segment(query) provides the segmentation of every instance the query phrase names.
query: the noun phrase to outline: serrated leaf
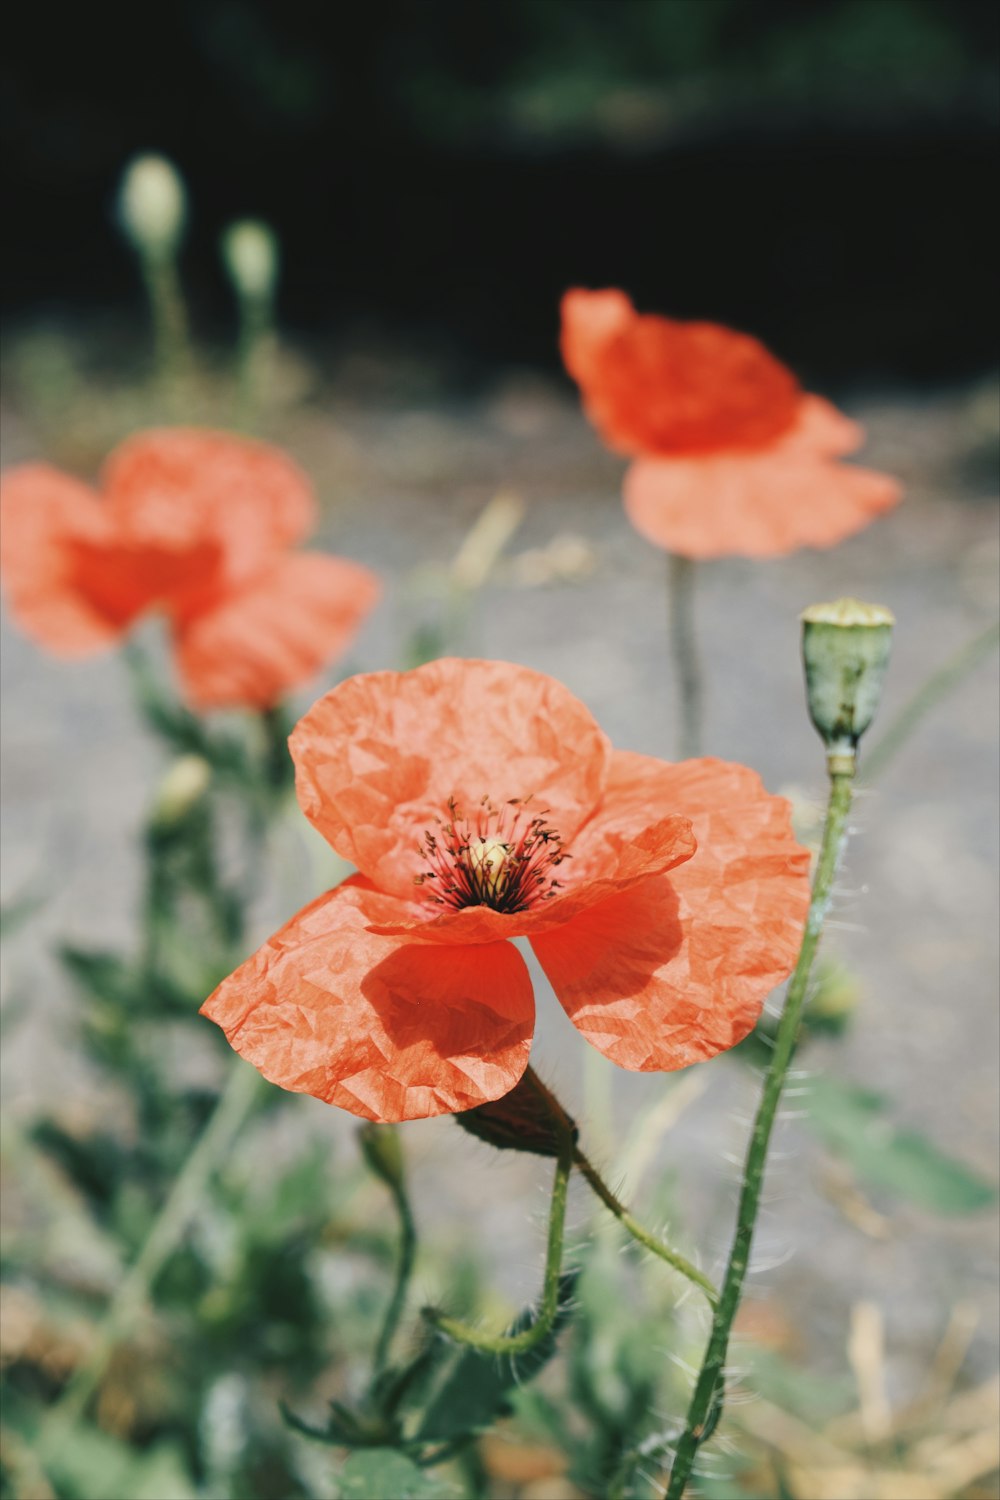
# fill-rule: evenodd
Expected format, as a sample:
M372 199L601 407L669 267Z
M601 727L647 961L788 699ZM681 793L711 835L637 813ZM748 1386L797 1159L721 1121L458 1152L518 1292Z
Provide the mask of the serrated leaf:
M876 1187L892 1192L923 1208L944 1215L957 1215L985 1208L996 1202L997 1188L956 1159L939 1150L928 1138L918 1132L898 1129L887 1116L888 1102L880 1095L830 1077L814 1077L805 1101L809 1122L829 1148L848 1162L859 1178Z
M338 1479L338 1500L372 1500L376 1497L390 1497L394 1500L444 1500L451 1490L442 1487L441 1480L422 1470L404 1455L394 1449L382 1448L353 1453L345 1463Z
M435 1442L457 1438L482 1430L506 1409L509 1391L533 1378L554 1354L558 1333L571 1317L578 1271L572 1270L560 1276L557 1313L550 1333L534 1348L517 1355L488 1355L472 1348L464 1348L430 1403L416 1436L417 1441ZM524 1309L506 1332L508 1338L535 1325L535 1309Z

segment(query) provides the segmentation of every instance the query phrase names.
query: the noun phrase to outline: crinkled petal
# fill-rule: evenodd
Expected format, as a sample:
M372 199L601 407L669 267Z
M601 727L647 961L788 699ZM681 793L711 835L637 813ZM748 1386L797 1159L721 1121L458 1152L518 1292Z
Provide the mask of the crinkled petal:
M416 940L441 943L489 943L538 933L562 925L612 895L691 859L697 847L689 819L680 815L651 820L648 810L644 820L635 808L634 827L628 828L629 816L624 812L619 820L607 813L594 821L577 871L574 852L556 871L562 882L555 895L521 912L503 913L484 905L442 911L425 897L406 900L393 896L382 897L371 929L380 933L411 936Z
M672 765L620 751L614 757L608 780L608 801L646 789L657 803L669 798L692 819L699 846L694 857L667 875L651 878L591 909L560 928L532 937L532 945L569 1017L588 1040L618 1065L637 1070L675 1070L735 1045L753 1028L768 993L790 973L795 963L808 904L808 854L794 841L788 802L765 792L756 774L741 766L707 759Z
M353 880L306 906L214 992L201 1011L222 1027L232 1047L271 1081L288 1090L307 1093L373 1121L401 1121L465 1110L501 1097L514 1087L527 1066L535 1014L531 982L520 954L507 943L484 947L431 947L379 936L368 931L364 890Z
M343 857L350 860L382 889L409 897L423 862L417 848L425 830L449 818L448 801L455 798L461 811L472 815L486 796L496 804L530 797L567 844L600 798L610 746L586 707L555 679L505 662L443 659L406 673L384 672L353 677L320 699L299 723L290 740L300 802L308 817Z
M87 589L93 575L81 561L89 551L104 569L112 542L112 532L98 497L89 487L45 464L27 464L11 470L4 476L0 498L0 569L12 616L28 635L53 652L69 657L84 656L116 642L139 607L127 575L111 569L118 582L114 592Z
M656 545L684 556L701 559L727 555L778 557L805 546L828 547L859 530L902 498L899 484L889 476L811 453L800 447L778 445L768 451L698 459L640 460L632 465L625 476L623 496L628 517L639 532Z
M313 528L315 504L310 480L286 454L270 445L229 434L192 428L171 428L140 432L117 447L108 458L101 477L110 513L123 539L181 555L200 544L216 544L221 556L220 588L251 578L278 551L298 541Z
M801 394L795 376L754 337L713 323L679 321L637 312L624 294L617 290L587 291L574 288L563 297L561 346L566 367L579 384L587 415L608 444L623 453L650 457L712 452L726 447L759 448L774 441L794 424Z
M281 557L264 575L206 611L179 623L176 633L177 662L189 700L200 709L243 705L265 709L342 655L379 595L378 579L367 568L337 557L318 553L292 553Z

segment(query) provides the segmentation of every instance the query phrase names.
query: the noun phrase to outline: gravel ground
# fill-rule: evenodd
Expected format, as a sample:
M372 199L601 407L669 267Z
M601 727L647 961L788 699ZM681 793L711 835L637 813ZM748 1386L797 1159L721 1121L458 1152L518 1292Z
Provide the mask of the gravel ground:
M674 743L673 704L665 642L664 559L629 529L616 496L620 463L602 452L567 392L528 374L504 376L486 395L398 402L379 389L378 371L360 361L285 423L281 437L316 477L326 503L323 541L378 568L388 580L387 600L359 640L351 663L360 670L394 664L407 633L432 609L421 589L499 485L511 486L528 504L511 556L477 600L463 649L526 663L557 676L586 701L619 746L670 756ZM898 1123L919 1128L975 1168L995 1177L997 1134L997 676L995 658L980 665L929 719L860 803L827 947L860 975L864 1000L846 1038L813 1051L813 1062L890 1096ZM850 593L890 605L899 621L882 722L945 660L996 617L999 546L988 459L996 444L995 396L983 387L929 394L872 393L844 403L870 430L864 461L902 476L907 503L841 548L758 565L733 559L702 568L697 621L709 680L706 749L754 765L771 788L822 797L822 753L803 709L796 615L806 603ZM72 997L45 949L55 937L101 946L128 942L140 883L136 836L161 754L135 724L121 662L112 656L74 667L48 659L3 623L3 896L43 895L41 910L7 945L5 995L25 1007L3 1050L5 1106L25 1115L54 1104L92 1110L100 1103L73 1046ZM784 1126L758 1252L754 1294L790 1311L813 1359L841 1366L850 1304L865 1297L884 1310L894 1389L910 1393L956 1302L971 1302L981 1318L966 1368L971 1377L996 1367L998 1225L992 1212L946 1221L875 1194L876 1217L845 1209L821 1147L791 1119ZM439 1120L410 1128L423 1213L443 1244L474 1237L493 1257L499 1286L515 1298L535 1289L545 1168L530 1161L504 1162ZM653 1164L676 1174L678 1203L692 1240L723 1254L731 1220L732 1153L741 1151L753 1080L724 1060L683 1074L690 1101ZM664 1092L662 1079L624 1074L591 1057L541 982L537 1065L576 1109L586 1106L598 1152ZM261 937L312 892L307 862L293 855L294 876L276 881L257 913ZM13 408L5 421L5 463L39 455L37 425ZM350 1118L303 1099L300 1116L309 1129L346 1136Z

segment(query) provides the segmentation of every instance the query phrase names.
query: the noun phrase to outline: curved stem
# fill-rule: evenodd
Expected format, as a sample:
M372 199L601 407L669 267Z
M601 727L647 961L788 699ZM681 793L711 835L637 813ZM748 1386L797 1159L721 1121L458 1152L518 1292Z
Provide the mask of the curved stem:
M701 755L703 688L695 637L694 612L696 564L692 559L671 553L668 557L668 597L670 644L677 686L679 709L679 722L677 738L678 758L682 760Z
M177 1247L217 1166L227 1153L252 1106L260 1080L259 1073L237 1057L214 1110L156 1218L139 1255L120 1284L103 1317L87 1359L80 1365L45 1421L41 1432L43 1450L51 1451L83 1411L101 1379L116 1344L144 1304L161 1270Z
M538 1314L530 1326L516 1334L492 1336L430 1309L426 1314L438 1329L456 1341L469 1345L485 1353L497 1355L513 1355L526 1353L541 1343L552 1330L559 1308L560 1278L569 1182L573 1164L574 1152L571 1134L561 1121L556 1121L559 1137L559 1146L550 1211L546 1260L542 1295Z
M387 1365L392 1343L402 1315L415 1260L416 1244L416 1227L405 1186L401 1180L397 1183L388 1183L400 1222L400 1240L393 1293L385 1313L374 1356L374 1371L377 1376Z
M700 1445L710 1437L721 1415L724 1392L724 1369L732 1326L740 1301L750 1256L769 1144L796 1039L811 971L830 900L833 881L846 836L853 791L854 768L844 769L842 757L836 770L831 770L830 791L820 854L814 878L809 913L795 971L791 979L749 1145L739 1203L736 1232L702 1367L693 1393L683 1433L678 1443L665 1500L681 1500Z
M574 1154L574 1163L597 1196L608 1208L630 1235L647 1249L699 1287L713 1307L717 1304L719 1293L713 1282L684 1257L641 1225L623 1205L583 1152L577 1149Z
M861 780L867 783L877 777L906 743L919 723L963 678L1000 645L1000 622L994 622L991 626L968 642L940 668L927 679L896 715L864 760Z

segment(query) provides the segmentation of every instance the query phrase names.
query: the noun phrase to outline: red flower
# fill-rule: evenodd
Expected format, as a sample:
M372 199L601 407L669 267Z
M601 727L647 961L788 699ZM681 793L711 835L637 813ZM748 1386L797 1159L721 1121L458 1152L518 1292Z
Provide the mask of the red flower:
M115 449L105 463L101 494L46 464L23 465L3 479L0 568L14 619L39 643L63 657L86 656L118 641L139 616L152 609L164 610L171 622L178 667L187 697L199 708L237 706L268 707L342 652L379 593L375 576L355 563L324 554L289 551L314 525L315 505L309 480L280 450L247 439L195 429L166 429L138 434Z
M899 501L899 485L887 476L836 461L861 446L864 432L822 398L802 392L793 375L754 338L710 323L685 323L638 313L622 291L568 291L562 301L562 351L567 370L579 384L588 416L609 446L637 460L625 474L625 509L637 530L658 546L693 559L732 554L757 557L782 555L802 546L832 546Z
M535 1015L527 966L509 940L526 935L571 1021L593 1045L626 1069L656 1070L680 1068L735 1045L753 1027L768 992L791 971L807 905L807 857L792 836L787 802L766 793L755 773L708 758L675 765L613 749L585 707L554 679L504 662L440 660L413 671L355 676L320 699L290 736L299 800L309 819L360 873L302 910L216 990L202 1010L224 1029L233 1047L272 1081L376 1120L400 1120L465 1110L510 1092L526 1068Z

